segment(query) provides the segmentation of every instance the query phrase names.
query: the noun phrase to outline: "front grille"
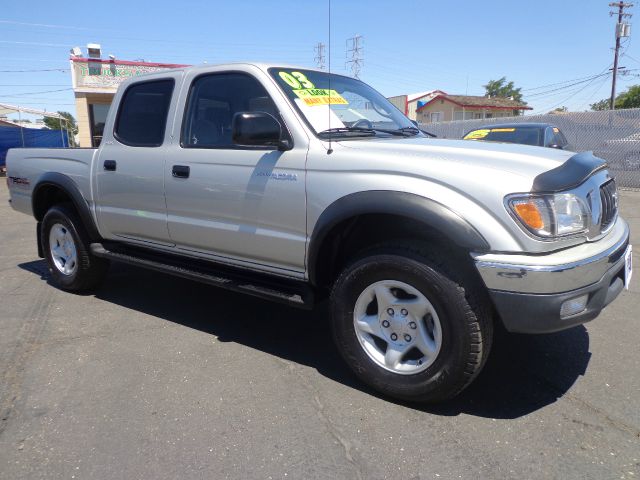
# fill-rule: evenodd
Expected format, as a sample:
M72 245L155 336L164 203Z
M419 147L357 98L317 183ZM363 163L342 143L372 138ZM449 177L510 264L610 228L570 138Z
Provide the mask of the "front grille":
M616 185L613 179L601 185L600 189L601 209L600 226L601 232L606 231L612 224L615 220L618 208L618 201Z

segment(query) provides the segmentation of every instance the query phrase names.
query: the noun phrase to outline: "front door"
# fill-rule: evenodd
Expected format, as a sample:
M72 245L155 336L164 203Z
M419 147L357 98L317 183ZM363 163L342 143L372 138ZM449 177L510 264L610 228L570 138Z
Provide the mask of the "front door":
M261 111L269 113L286 126L274 102L261 83L251 74L240 72L224 72L203 75L195 78L189 90L179 142L173 143L165 171L166 196L170 237L179 250L206 255L223 262L301 274L304 270L306 227L305 168L307 146L298 144L291 150L282 152L271 146L257 147L242 147L233 144L231 137L231 121L236 112Z

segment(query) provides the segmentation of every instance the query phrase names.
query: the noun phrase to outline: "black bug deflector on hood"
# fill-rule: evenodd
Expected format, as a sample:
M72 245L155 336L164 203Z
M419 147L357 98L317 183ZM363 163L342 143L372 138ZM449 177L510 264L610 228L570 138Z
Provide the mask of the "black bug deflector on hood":
M561 165L535 177L531 192L556 192L570 189L579 185L597 171L601 170L607 166L606 161L593 155L594 152L588 151L574 155Z

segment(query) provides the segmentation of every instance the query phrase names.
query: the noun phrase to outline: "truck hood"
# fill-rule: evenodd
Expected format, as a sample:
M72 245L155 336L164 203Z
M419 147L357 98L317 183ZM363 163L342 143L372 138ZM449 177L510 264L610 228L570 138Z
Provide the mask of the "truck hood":
M519 177L527 183L532 184L536 176L560 166L576 153L556 149L505 143L421 138L393 138L340 141L340 145L347 149L352 149L366 155L370 154L372 159L384 157L398 159L404 170L416 170L415 174L436 168L442 173L442 168L454 168L469 172L477 170L493 170Z

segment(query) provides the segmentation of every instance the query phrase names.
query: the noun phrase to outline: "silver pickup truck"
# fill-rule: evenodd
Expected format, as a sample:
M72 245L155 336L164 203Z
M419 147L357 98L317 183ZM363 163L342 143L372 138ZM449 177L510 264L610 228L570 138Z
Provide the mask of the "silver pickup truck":
M374 89L355 79L297 67L259 64L233 64L173 70L129 79L119 89L109 114L99 149L13 149L8 154L8 181L13 209L35 216L39 255L47 260L54 284L70 292L95 288L104 278L110 260L125 262L304 308L329 298L335 342L345 361L360 379L384 394L409 401L439 401L456 395L478 375L489 353L495 324L502 324L508 331L526 333L553 332L589 321L618 296L632 275L628 225L618 214L617 188L605 162L591 154L499 143L430 139Z

